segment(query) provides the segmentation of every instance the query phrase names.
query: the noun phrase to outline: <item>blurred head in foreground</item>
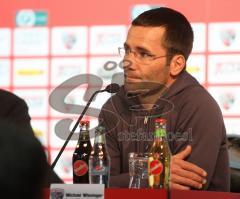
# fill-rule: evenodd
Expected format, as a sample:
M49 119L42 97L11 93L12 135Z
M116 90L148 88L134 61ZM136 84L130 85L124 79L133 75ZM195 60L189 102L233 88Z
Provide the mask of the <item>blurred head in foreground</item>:
M26 198L36 199L42 197L42 190L44 183L46 180L46 169L47 167L45 154L41 144L34 136L28 136L29 132L21 132L25 130L17 128L11 124L6 122L0 121L0 174L0 190L1 196L4 196L4 198Z

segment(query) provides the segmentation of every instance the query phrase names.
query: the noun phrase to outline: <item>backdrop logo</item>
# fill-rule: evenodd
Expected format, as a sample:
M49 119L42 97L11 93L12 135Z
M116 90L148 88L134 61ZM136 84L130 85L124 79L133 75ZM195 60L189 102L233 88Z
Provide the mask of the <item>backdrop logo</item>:
M28 101L29 106L33 108L34 109L41 107L44 105L44 98L41 96L28 96L26 99L27 103Z
M77 41L77 36L73 33L65 33L64 35L63 33L62 40L64 45L66 49L71 50L75 45Z
M108 61L104 63L103 67L100 67L97 72L97 74L101 77L106 80L112 79L112 83L116 83L120 85L123 85L124 79L123 81L123 77L124 77L122 72L123 66L123 61L121 61L118 63L114 61ZM127 64L129 63L125 63L125 65Z
M80 66L76 65L66 64L62 64L58 66L58 68L57 75L64 78L64 77L68 77L74 74L78 74L79 72L79 68L77 68L81 66L79 65Z
M190 66L187 66L187 70L190 74L199 73L201 70L199 66L192 65L188 65Z
M222 74L220 75L224 74L235 75L236 73L240 73L240 62L236 62L228 61L229 62L225 62L217 63L216 66L215 73L216 75L218 74Z
M73 77L65 81L53 90L53 91L50 95L49 99L49 103L53 109L57 110L58 112L65 113L75 114L79 115L83 110L86 106L82 105L73 104L73 101L67 101L65 100L70 93L72 91L76 88L80 86L80 85L87 84L86 92L85 93L83 98L86 103L89 100L93 93L102 88L103 84L103 82L101 78L95 75L89 74L82 74ZM73 120L69 118L68 118L60 120L56 125L55 128L56 135L60 138L64 140L66 140L66 139L70 132L69 128ZM100 111L98 108L89 107L88 111L86 113L87 116L95 117L96 119L99 115ZM79 136L78 132L74 134L72 138L73 140L77 140ZM115 115L110 111L107 113L110 114L113 118L117 119ZM95 129L91 129L92 132Z
M48 17L48 16L47 12L43 11L25 10L21 10L17 12L16 17L16 25L19 26L43 26L47 25Z
M221 30L220 36L222 41L225 46L231 46L235 40L236 36L236 34L235 30L231 29L227 29L222 31Z
M64 195L65 194L64 189L56 188L52 189L51 190L51 199L63 199Z
M72 156L70 157L62 157L60 161L60 164L59 164L61 168L65 175L72 175Z
M34 135L40 139L41 140L45 139L44 138L44 134L43 131L39 130L41 129L33 128L34 134ZM43 141L42 142L43 144Z
M21 68L23 69L19 69L19 70L15 72L19 75L24 76L39 76L44 74L44 71L41 69L35 69L25 68L27 69Z
M223 108L223 109L227 110L231 109L233 105L235 102L235 97L233 93L225 93L220 96L220 101L221 105Z
M95 75L91 74L82 74L72 77L65 81L53 90L49 97L49 103L52 108L59 112L64 113L75 114L79 115L84 109L86 105L73 104L73 101L66 101L67 96L75 89L81 85L86 84L87 86L85 93L83 97L84 101L87 102L93 94L98 90L102 89L103 84L103 80L99 77ZM126 97L129 101L132 97L140 95L146 95L149 91L149 93L161 91L163 94L168 88L158 82L138 82L131 84L127 84L130 89L126 94L125 99ZM153 106L152 109L155 113L150 117L157 117L161 116L170 112L174 109L174 104L170 101L166 99L159 97L158 102L159 100L160 105ZM70 132L70 126L73 121L70 117L59 121L55 126L55 132L58 137L63 140L66 140ZM109 118L111 118L115 125L108 131L110 132L118 126L120 119L118 113L107 109L103 108L104 114L107 114ZM132 63L128 60L124 60L118 64L117 63L115 64L108 62L104 65L105 70L110 70L114 69L119 65L120 68L127 66ZM97 118L99 117L100 109L92 107L89 107L85 115L88 116ZM139 112L143 113L144 108L136 105L128 107L130 111ZM113 74L112 78L111 83L118 83L119 80L121 80L120 76L123 76L123 73L117 73L115 77ZM146 116L141 114L135 118L135 124L130 127L137 127L138 119L142 119ZM72 135L72 140L77 140L79 136L79 132ZM119 110L111 100L108 102L111 103L115 110ZM94 127L90 131L90 135L94 135ZM99 122L101 123L102 118L99 118ZM120 118L124 121L127 118ZM137 90L137 93L133 92Z
M116 43L120 40L121 36L120 34L116 33L99 33L97 36L97 40L96 45L102 46L101 45L107 46L111 45L111 46L115 43Z
M142 4L137 4L139 5L135 5L132 9L131 16L132 20L134 19L139 15L148 10L161 7L166 7L163 5L158 5Z

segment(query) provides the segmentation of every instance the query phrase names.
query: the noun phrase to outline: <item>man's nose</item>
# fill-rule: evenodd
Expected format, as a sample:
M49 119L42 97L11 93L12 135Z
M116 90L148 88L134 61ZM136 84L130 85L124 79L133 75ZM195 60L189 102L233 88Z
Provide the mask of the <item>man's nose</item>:
M123 62L123 69L126 70L134 70L132 69L136 68L136 62L134 54L130 53L129 55L124 57Z
M123 62L122 60L122 65L124 70L131 68L133 63L131 59L124 57Z

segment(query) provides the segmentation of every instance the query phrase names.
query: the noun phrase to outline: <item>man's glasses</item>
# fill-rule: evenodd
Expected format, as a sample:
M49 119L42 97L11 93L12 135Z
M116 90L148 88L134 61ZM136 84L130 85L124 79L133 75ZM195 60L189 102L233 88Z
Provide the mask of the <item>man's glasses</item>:
M125 58L131 54L131 53L133 54L135 59L138 63L145 64L149 64L153 61L159 58L167 57L169 55L157 56L153 55L147 52L141 51L137 52L139 51L133 51L129 48L125 49L124 47L119 47L118 50L119 55L124 58Z

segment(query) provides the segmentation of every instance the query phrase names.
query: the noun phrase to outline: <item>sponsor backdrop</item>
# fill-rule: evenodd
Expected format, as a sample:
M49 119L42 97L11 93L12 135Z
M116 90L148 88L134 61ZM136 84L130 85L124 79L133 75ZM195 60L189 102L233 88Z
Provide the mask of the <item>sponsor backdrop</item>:
M133 0L129 0L119 3L110 0L96 1L91 0L86 2L74 0L68 1L47 0L37 1L30 0L12 1L3 0L0 9L0 87L15 93L26 100L32 120L32 125L36 135L44 146L49 162L53 161L73 124L69 125L79 114L93 90L102 88L112 82L122 83L121 75L122 73L121 60L117 53L117 48L123 45L130 21L140 13L153 7L166 6L177 9L185 14L191 22L195 35L193 51L187 63L187 70L198 79L201 84L208 89L221 108L224 118L228 134L240 134L240 36L240 16L238 9L240 5L239 1L235 0L226 1L220 0L193 1L189 0L175 1L146 1L142 5ZM58 174L68 183L72 183L72 176L71 159L77 136L75 136L60 159L55 169ZM97 125L97 116L102 105L111 96L107 94L100 94L92 104L87 116L91 121L91 128ZM64 118L69 120L62 128L55 128ZM57 99L50 104L49 97L51 93ZM92 74L92 77L86 77L85 74ZM62 83L56 92L52 93ZM80 75L73 79L75 75ZM88 87L89 83L93 86Z

